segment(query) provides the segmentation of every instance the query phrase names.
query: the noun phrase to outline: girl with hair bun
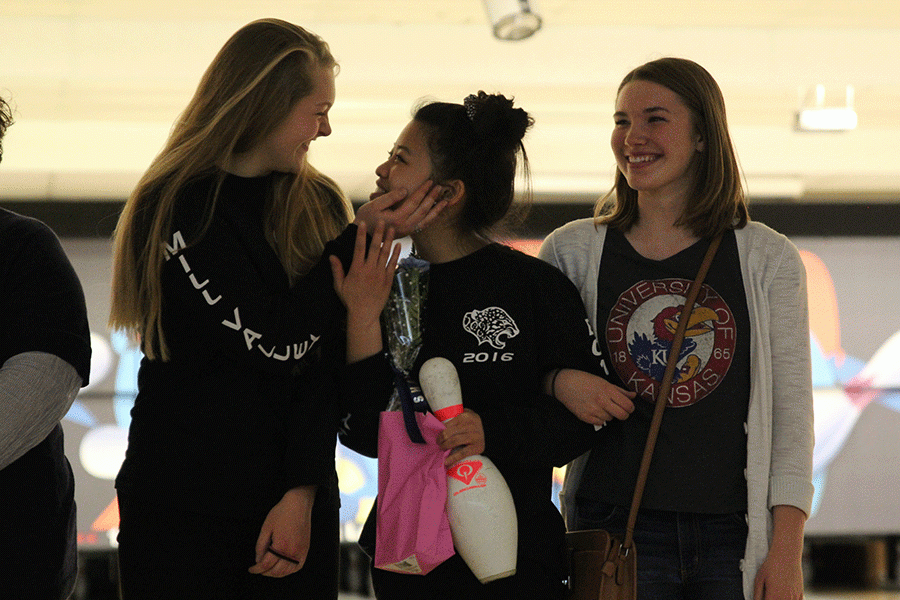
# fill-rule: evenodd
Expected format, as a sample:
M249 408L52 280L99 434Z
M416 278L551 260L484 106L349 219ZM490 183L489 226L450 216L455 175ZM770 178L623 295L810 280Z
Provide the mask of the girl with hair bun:
M551 499L551 469L584 451L593 440L594 428L577 420L563 405L544 393L547 377L559 368L590 369L593 362L585 312L576 288L554 267L493 240L498 228L514 211L515 181L519 155L528 171L523 139L534 120L504 95L480 93L467 97L464 103L429 102L419 107L390 150L388 159L376 169L376 196L400 187L411 189L431 178L447 205L434 221L412 233L415 254L430 264L422 327L422 345L411 373L416 374L423 362L438 355L451 361L459 373L465 412L448 422L438 441L442 449L451 451L445 462L448 466L470 455L484 454L494 462L510 486L519 523L517 574L482 585L457 554L424 576L400 574L375 568L371 571L376 596L381 599L434 599L563 598L564 589L564 524ZM391 287L393 267L381 260L345 275L339 261L332 260L336 289L348 307L347 427L342 429L341 441L368 456L376 456L378 413L386 407L393 385L393 373L383 350L379 317ZM374 509L359 542L374 556ZM477 325L504 331L487 341Z

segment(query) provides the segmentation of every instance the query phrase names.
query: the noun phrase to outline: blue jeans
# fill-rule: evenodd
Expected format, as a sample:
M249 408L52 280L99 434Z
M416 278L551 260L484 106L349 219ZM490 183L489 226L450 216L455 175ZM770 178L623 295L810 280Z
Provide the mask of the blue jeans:
M747 525L743 513L717 515L649 510L640 510L633 533L637 554L637 578L638 600L743 600L741 562L744 555L747 536ZM576 508L576 529L605 529L615 534L624 535L628 517L628 508L608 504L578 502Z

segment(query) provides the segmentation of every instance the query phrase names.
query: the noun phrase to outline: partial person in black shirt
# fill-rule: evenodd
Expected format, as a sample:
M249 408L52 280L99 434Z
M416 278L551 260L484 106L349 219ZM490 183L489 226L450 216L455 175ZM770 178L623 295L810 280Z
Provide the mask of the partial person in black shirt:
M492 240L492 234L514 206L514 182L519 152L524 156L523 139L533 119L504 96L479 93L459 104L438 102L422 105L394 144L387 161L376 169L378 192L413 186L430 178L439 183L448 206L433 223L411 234L416 254L430 263L423 321L423 344L411 373L416 374L424 361L437 355L452 361L459 375L465 411L450 421L438 440L443 450L452 450L445 462L448 466L470 455L484 454L495 463L511 489L518 520L518 561L515 575L482 585L457 553L423 577L372 569L374 591L379 599L438 599L563 598L565 577L563 521L551 498L552 470L588 448L595 434L593 427L579 421L547 393L547 376L562 367L590 370L594 364L585 311L574 285L557 270L541 261ZM346 278L338 261L332 258L336 284L348 306L348 376L346 382L349 414L341 431L341 441L368 456L377 453L378 414L389 401L394 377L382 346L379 315L390 290L392 270L383 250L381 260L366 261L372 268L366 271L355 268L364 262L358 256ZM367 552L374 552L374 510L360 539Z
M117 226L110 325L133 334L143 353L125 460L116 481L121 519L119 538L120 578L124 600L170 598L213 599L336 598L338 574L338 495L334 458L338 412L334 390L337 371L344 366L344 309L333 288L327 254L334 253L349 263L356 229L350 205L336 184L306 162L310 142L331 133L329 111L335 100L336 64L327 44L314 34L285 21L266 19L250 23L232 36L213 61L166 144L130 196ZM425 223L443 206L425 184L408 197L402 189L369 202L355 218L360 222L388 222L401 232Z
M0 208L0 364L0 588L3 596L20 600L61 600L69 597L74 588L77 571L76 529L73 473L64 452L61 422L81 387L88 384L91 350L86 307L82 287L55 234L41 222ZM0 143L13 118L8 103L0 98Z

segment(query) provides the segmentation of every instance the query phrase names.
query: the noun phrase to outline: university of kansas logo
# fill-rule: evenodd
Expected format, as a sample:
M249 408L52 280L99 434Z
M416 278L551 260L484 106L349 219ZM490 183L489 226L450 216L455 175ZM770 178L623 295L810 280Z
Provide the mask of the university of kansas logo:
M624 292L613 307L606 325L606 338L613 365L626 387L635 390L644 398L651 401L655 399L665 368L690 282L684 279L666 279L639 282ZM736 347L736 328L733 314L721 297L709 285L703 285L688 324L668 402L670 407L684 407L692 405L706 396L718 386L730 366Z

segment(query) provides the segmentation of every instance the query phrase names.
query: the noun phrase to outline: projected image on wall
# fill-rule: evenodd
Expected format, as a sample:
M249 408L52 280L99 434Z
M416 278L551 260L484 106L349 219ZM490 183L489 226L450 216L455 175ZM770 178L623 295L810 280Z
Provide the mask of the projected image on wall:
M847 354L841 346L841 325L833 281L826 265L818 256L807 251L801 252L807 274L810 309L812 372L814 392L814 419L815 443L813 461L813 474L816 491L813 503L814 517L828 488L828 474L830 465L845 446L860 417L870 404L875 403L900 412L900 331L884 332L887 336L873 356L867 360Z

